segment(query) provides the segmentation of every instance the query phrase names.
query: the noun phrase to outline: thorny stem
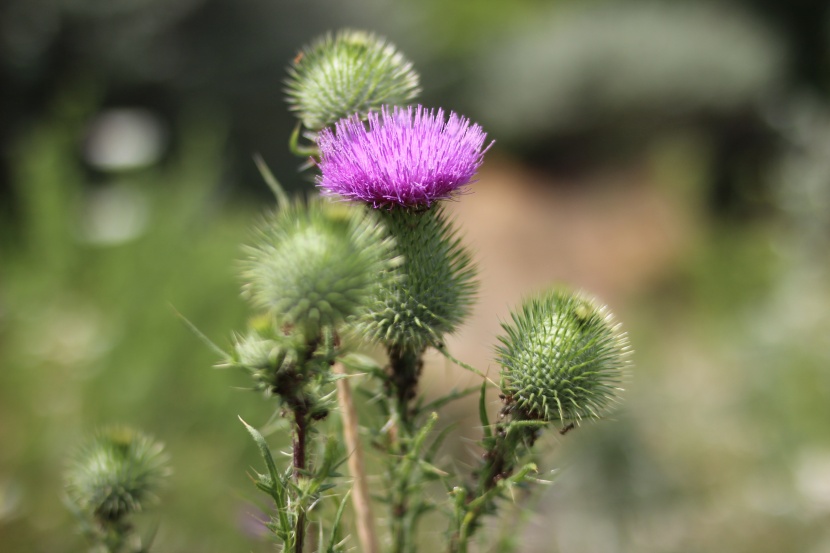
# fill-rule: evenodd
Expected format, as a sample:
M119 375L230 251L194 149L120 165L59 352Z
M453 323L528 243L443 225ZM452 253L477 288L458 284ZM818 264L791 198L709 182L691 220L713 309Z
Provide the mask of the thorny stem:
M299 483L299 479L306 466L306 436L308 421L305 404L301 404L294 407L293 411L294 415L294 428L292 448L293 456L293 476L295 483ZM299 506L296 520L295 539L295 553L302 553L304 544L305 530L305 509Z
M309 421L308 402L301 391L296 391L289 403L294 419L294 429L292 439L292 477L297 485L302 474L306 469L306 455L307 433ZM305 539L305 512L304 507L298 504L295 531L294 553L302 553ZM317 349L320 340L319 336L308 341L305 358L305 362L310 361Z
M402 470L408 454L415 428L414 413L410 407L411 400L415 398L417 384L423 365L422 357L423 351L410 351L391 346L388 351L390 361L386 391L392 405L394 425L393 429L394 433L390 448L393 460L389 476L391 484L390 503L391 512L390 521L394 553L404 553L409 550L414 550L414 519L413 515L420 507L416 498L410 496L409 490L412 471Z
M482 456L484 463L477 475L478 482L475 491L468 488L466 500L467 508L457 530L450 540L449 553L466 553L469 539L478 527L478 519L493 505L494 497L485 499L486 495L494 489L500 481L510 476L513 470L516 456L520 447L531 447L536 437L534 430L515 428L511 430L508 423L500 422L495 427L493 436L484 442L488 447ZM499 415L503 419L512 413L511 406L507 402Z

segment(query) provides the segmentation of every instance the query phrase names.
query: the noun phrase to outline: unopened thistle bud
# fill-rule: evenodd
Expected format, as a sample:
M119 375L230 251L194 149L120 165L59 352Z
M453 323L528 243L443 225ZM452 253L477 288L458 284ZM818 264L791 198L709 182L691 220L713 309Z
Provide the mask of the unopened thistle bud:
M155 500L157 490L169 471L166 465L167 457L163 452L163 446L148 436L127 427L114 427L101 432L80 450L66 473L66 486L68 498L78 511L99 521L118 521L127 515L140 511L150 502Z
M502 392L514 406L517 417L549 421L578 421L585 418L598 418L616 400L625 371L629 364L629 341L605 307L584 296L560 290L553 290L525 301L520 312L512 314L512 324L502 323L506 335L499 338L501 345L497 347L497 361L502 366L501 379Z
M235 337L233 361L229 366L236 366L243 369L253 378L254 390L265 392L267 395L280 394L301 384L297 379L298 375L311 369L307 363L302 363L308 352L302 336L291 333L285 335L281 332L269 333L272 337L268 338L262 336L257 330L252 329L247 334Z
M314 339L323 327L334 328L348 319L361 313L369 304L378 281L388 277L397 262L393 240L388 237L372 213L341 204L334 204L321 200L312 200L306 206L299 203L281 208L260 228L257 243L247 249L249 256L242 276L247 280L242 290L255 306L266 310L273 316L277 327L293 327L310 339Z
M305 127L313 131L318 131L342 118L356 113L363 117L383 104L402 105L414 99L420 91L418 74L412 69L412 64L390 44L383 39L367 32L346 30L334 35L327 35L301 51L290 68L287 83L287 93L290 109L295 112Z

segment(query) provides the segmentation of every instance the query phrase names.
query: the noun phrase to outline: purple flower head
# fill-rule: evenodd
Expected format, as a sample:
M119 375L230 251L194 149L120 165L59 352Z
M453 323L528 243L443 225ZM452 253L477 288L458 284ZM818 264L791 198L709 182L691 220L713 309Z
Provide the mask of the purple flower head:
M483 155L490 146L484 147L486 135L480 126L452 112L446 121L443 110L427 110L421 106L404 108L384 106L380 113L369 113L367 128L357 115L340 120L333 131L329 128L323 129L318 136L321 176L316 180L324 195L336 195L369 203L375 207L400 205L409 207L430 205L436 201L451 198L470 182L483 161Z

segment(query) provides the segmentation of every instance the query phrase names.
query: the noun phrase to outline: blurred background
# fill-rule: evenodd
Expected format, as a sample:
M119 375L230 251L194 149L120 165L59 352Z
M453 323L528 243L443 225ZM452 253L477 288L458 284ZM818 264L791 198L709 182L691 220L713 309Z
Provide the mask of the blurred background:
M310 177L286 151L294 123L284 104L285 68L301 46L322 33L345 26L376 31L396 43L422 73L423 104L457 110L479 122L496 142L470 194L451 206L481 265L482 293L472 321L449 344L456 355L495 375L491 352L500 323L521 298L554 282L582 289L607 301L630 334L637 355L622 408L609 420L541 441L542 467L556 470L556 483L536 497L521 533L510 527L523 552L830 552L830 105L830 5L821 1L405 0L3 0L0 4L0 550L59 553L84 549L62 500L62 472L71 453L89 432L113 422L134 425L166 442L175 474L147 523L159 525L155 551L204 553L272 550L250 523L258 498L245 473L260 462L236 415L263 426L273 413L268 403L247 391L243 375L210 369L217 359L178 319L179 311L223 347L247 318L235 271L251 226L273 201L251 161L258 152L292 192L312 191ZM428 394L476 380L433 356L422 386ZM466 435L476 438L472 404L460 404L444 418L468 417ZM472 464L475 453L464 442L446 452ZM423 538L438 545L443 525ZM269 438L276 449L284 439L277 431Z

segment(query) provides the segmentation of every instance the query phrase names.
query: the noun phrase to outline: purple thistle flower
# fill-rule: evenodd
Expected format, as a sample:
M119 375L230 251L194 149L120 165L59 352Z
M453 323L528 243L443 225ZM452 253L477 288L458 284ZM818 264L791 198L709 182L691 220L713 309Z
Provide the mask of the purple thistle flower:
M340 120L333 131L329 128L323 129L318 136L321 176L316 180L324 195L336 195L369 203L375 207L399 205L409 207L430 205L435 201L449 199L470 183L489 146L484 147L486 135L480 126L452 112L446 122L443 109L428 110L422 106L390 109L384 105L380 114L374 112L368 115L369 129L357 115Z

